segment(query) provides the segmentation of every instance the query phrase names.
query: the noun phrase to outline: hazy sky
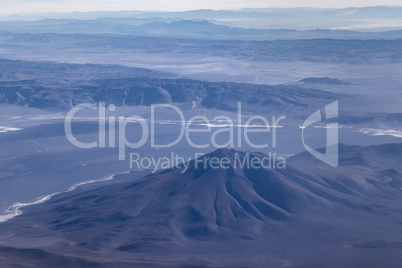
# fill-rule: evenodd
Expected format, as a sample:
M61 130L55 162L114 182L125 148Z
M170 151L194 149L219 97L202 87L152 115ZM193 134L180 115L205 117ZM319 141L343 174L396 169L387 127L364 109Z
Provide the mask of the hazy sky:
M19 13L33 13L56 12L89 11L108 11L131 10L170 11L176 11L200 9L238 9L248 7L252 8L267 7L315 7L324 8L329 7L333 8L370 6L383 5L402 5L402 0L343 0L254 0L172 0L117 0L113 1L99 0L56 0L0 0L0 16L9 15Z

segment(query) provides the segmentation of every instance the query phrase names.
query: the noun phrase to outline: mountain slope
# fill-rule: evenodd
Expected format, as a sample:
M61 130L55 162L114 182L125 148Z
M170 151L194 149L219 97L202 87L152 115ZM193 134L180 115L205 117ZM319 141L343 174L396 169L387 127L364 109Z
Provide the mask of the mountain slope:
M185 262L194 259L220 264L243 263L246 267L260 264L268 258L275 263L283 261L287 257L274 255L271 250L283 249L290 254L305 249L323 248L326 252L337 251L338 247L345 246L352 252L356 242L381 240L392 241L396 239L394 235L400 228L399 222L402 180L400 161L360 161L359 156L364 155L364 159L396 159L402 152L401 144L365 147L341 146L341 165L336 168L320 165L300 155L290 159L286 169L247 168L235 164L238 159L241 163L244 159L262 159L267 156L259 153L249 154L232 150L220 149L197 160L193 160L185 172L182 166L150 175L138 181L118 184L87 191L81 190L73 193L57 196L45 204L24 209L24 215L2 224L3 235L18 230L13 237L4 241L21 247L18 237L25 237L24 246L29 245L29 241L38 242L39 236L43 248L57 249L63 252L76 252L91 256L97 255L176 262ZM221 159L227 158L231 164L225 168L214 169L209 165L213 158Z

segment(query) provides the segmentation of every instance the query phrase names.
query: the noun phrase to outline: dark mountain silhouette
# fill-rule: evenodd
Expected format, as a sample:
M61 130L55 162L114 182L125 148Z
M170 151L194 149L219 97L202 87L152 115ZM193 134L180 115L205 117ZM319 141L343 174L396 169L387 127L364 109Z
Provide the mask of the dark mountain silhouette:
M41 249L50 249L62 252L73 252L90 256L117 257L158 261L171 261L183 263L193 260L206 264L236 265L248 267L282 267L285 260L293 265L311 259L324 261L321 257L305 255L300 259L297 252L318 247L331 256L350 254L357 248L361 249L375 241L395 241L394 231L400 230L398 218L402 196L402 171L399 158L402 152L401 143L365 147L340 145L340 167L334 168L319 163L304 153L289 159L286 169L253 168L239 165L236 161L268 158L264 154L239 152L235 150L220 149L190 162L186 172L183 165L149 175L135 182L121 183L86 191L82 190L57 196L45 204L26 208L23 215L1 225L4 234L19 230L9 241L16 246L22 246L18 239L18 235L24 235L24 246L28 246L38 236L43 237ZM219 168L209 164L215 159L228 159L229 165ZM394 262L396 258L380 260L384 263ZM352 267L353 259L342 267ZM374 254L367 251L360 258ZM346 247L345 251L338 252L339 247ZM279 249L287 254L276 254Z
M342 81L341 80L327 77L309 77L311 78L306 78L299 81L299 82L311 84L321 84L338 85L348 85L349 83Z

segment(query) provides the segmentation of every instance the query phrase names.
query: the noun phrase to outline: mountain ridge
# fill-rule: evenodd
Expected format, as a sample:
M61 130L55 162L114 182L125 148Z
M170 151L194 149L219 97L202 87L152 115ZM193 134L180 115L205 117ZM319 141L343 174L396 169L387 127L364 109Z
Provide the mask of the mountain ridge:
M17 226L22 229L28 223L35 222L40 234L46 236L61 236L64 242L54 243L52 238L43 248L64 248L63 244L68 243L77 251L94 256L101 252L113 252L114 256L145 259L153 252L158 251L159 261L182 254L207 258L215 264L234 264L233 260L225 259L225 254L234 252L255 264L259 263L250 260L258 248L266 253L258 253L267 256L274 249L286 246L289 251L321 245L331 248L340 244L347 245L363 240L393 239L378 230L378 226L385 225L394 230L400 227L391 220L402 198L402 177L399 168L391 170L385 161L370 166L358 164L334 168L326 166L317 166L315 162L297 164L293 161L289 162L285 170L244 168L231 166L227 169L201 168L198 172L193 159L185 173L181 166L149 175L135 182L126 182L58 196L44 204L24 209L24 214L7 223L2 223L2 232L9 232ZM341 146L341 158L366 150L372 155L394 155L402 152L401 144L392 144L369 147ZM228 149L219 149L200 158L202 159L230 157L232 160L237 152L242 159L246 153ZM236 244L249 247L250 251L239 253ZM255 158L265 157L260 153L249 153ZM16 238L8 238L18 246Z
M243 101L245 109L259 107L263 110L272 110L280 107L284 109L299 109L317 105L323 101L327 102L344 97L342 95L329 92L286 85L267 85L227 82L211 82L180 78L173 78L168 74L141 68L130 68L122 66L108 65L94 65L66 64L0 60L5 63L0 68L1 79L0 84L0 103L4 103L43 109L56 110L67 110L79 104L85 103L96 104L103 102L117 106L148 106L161 103L183 103L190 107L195 104L210 108L233 111L237 110L237 101ZM47 77L36 77L36 70L46 73ZM17 75L11 75L9 71L14 71L18 67ZM80 77L76 78L76 73L81 73ZM110 73L111 68L115 71Z

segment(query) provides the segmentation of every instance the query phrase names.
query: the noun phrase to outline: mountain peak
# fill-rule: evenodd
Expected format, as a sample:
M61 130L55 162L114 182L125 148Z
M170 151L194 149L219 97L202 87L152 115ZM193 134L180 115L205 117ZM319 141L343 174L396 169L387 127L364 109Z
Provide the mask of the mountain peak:
M222 147L224 148L219 148L212 152L205 155L205 156L212 157L227 157L234 158L235 154L237 153L241 153L241 152L236 150L232 148L228 148Z
M369 165L362 168L359 163L352 166L341 166L335 168L323 166L318 167L315 163L305 162L298 166L292 164L285 170L235 168L223 169L194 169L194 159L186 172L179 168L148 176L134 182L127 182L60 197L56 197L50 202L24 210L24 214L13 221L13 225L30 225L32 215L42 215L35 222L40 228L63 234L63 239L74 241L78 250L97 250L107 249L121 256L130 256L152 251L170 255L174 253L180 254L201 242L213 253L222 248L228 251L237 250L232 245L237 243L251 245L253 249L290 243L299 244L334 241L346 233L342 231L334 233L339 224L353 232L355 227L350 225L351 218L357 220L375 210L400 200L401 177L398 162L390 162L402 149L401 143L366 147L340 145L341 157L357 155L361 155L366 162L376 155L394 165L392 169L382 169L385 164L378 162L377 166ZM225 148L220 148L197 159L232 157L244 157L247 153ZM365 221L359 228L378 228L375 224L368 227L369 221ZM259 153L249 153L250 156L261 157ZM396 199L389 199L391 193ZM323 220L317 223L317 217ZM317 225L321 231L317 234ZM365 240L367 235L363 233ZM352 167L354 172L350 173Z

